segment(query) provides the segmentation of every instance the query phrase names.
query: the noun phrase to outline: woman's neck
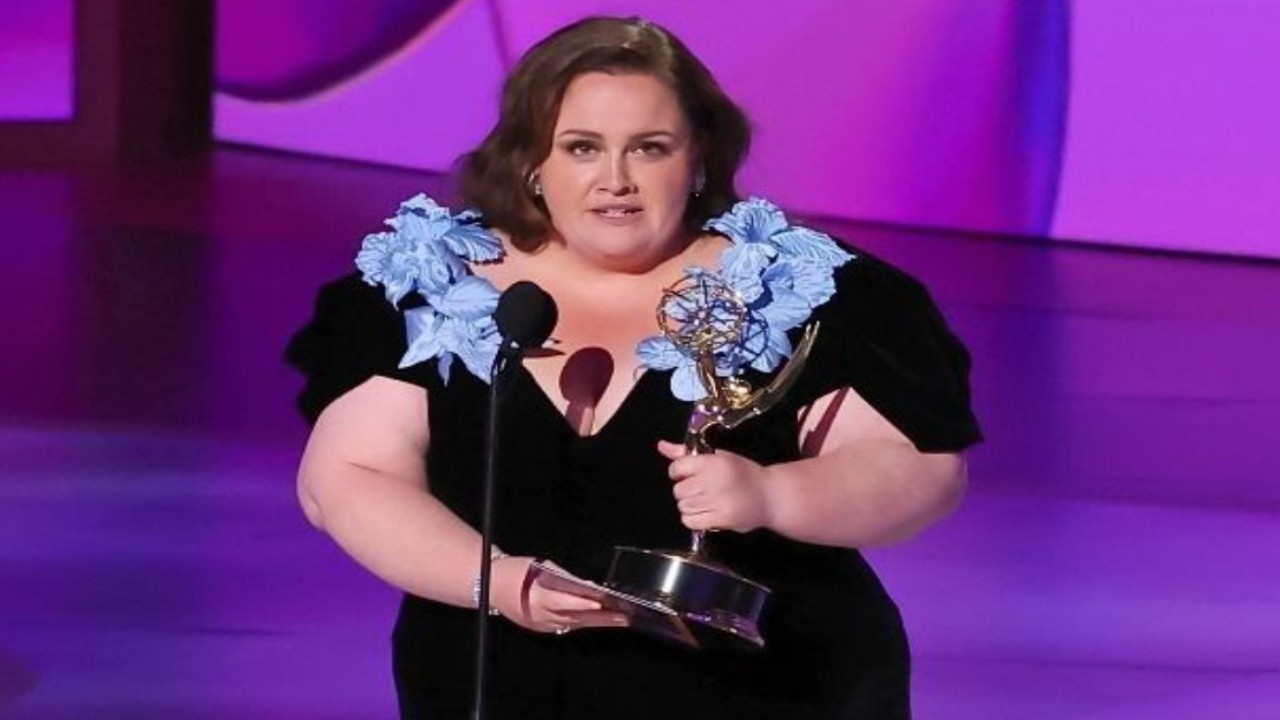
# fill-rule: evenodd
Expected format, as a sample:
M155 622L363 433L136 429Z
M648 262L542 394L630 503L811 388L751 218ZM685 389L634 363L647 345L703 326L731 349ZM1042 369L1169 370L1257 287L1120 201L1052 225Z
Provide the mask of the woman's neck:
M632 280L642 284L649 284L655 279L669 278L673 283L690 264L714 268L717 263L720 251L728 245L728 241L714 234L699 234L680 238L656 253L631 256L598 256L585 254L567 245L557 238L552 238L535 255L532 262L549 272L571 276L584 283L600 283L614 286Z

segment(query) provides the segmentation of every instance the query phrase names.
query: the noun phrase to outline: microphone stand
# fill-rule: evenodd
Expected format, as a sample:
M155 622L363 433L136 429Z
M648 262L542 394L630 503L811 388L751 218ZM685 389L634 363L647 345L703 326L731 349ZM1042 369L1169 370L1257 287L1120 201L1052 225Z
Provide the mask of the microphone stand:
M493 316L500 336L500 343L490 373L487 427L487 441L488 451L483 485L481 537L482 543L478 589L474 713L475 720L485 720L489 653L490 590L492 565L494 499L499 451L499 406L511 368L520 365L525 349L539 346L549 337L558 317L554 299L531 281L519 281L504 290L498 300Z
M500 385L509 375L508 370L520 363L522 350L518 344L504 338L491 370L487 417L487 455L482 490L482 516L481 527L482 545L480 562L476 641L475 688L473 704L475 720L485 720L488 672L490 604L493 536L493 511L500 437L499 428Z

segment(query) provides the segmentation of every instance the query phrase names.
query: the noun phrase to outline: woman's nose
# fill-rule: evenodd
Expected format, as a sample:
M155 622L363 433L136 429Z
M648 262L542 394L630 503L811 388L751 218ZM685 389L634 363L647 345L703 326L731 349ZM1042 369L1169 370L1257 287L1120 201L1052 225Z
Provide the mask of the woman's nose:
M603 176L600 181L600 189L615 194L625 194L635 190L634 184L631 179L626 155L620 155L610 158L603 169Z

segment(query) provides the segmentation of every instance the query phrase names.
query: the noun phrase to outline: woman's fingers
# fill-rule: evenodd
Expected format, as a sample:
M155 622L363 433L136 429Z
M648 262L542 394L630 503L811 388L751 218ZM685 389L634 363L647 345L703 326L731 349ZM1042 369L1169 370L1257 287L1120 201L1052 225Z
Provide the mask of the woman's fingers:
M559 615L567 613L594 611L601 609L601 604L595 600L559 591L540 588L531 592L541 596L531 600L531 605L535 605L546 612Z
M621 612L606 610L597 610L570 614L566 617L570 622L571 629L590 628L614 628L627 627L630 623L627 615Z
M600 590L589 583L579 580L555 564L544 561L537 563L531 557L508 557L495 564L495 589L501 589L497 596L505 598L503 602L494 604L508 620L528 630L543 633L565 633L582 628L627 627L627 615L615 610L602 609Z
M660 440L658 443L658 452L668 459L674 460L682 457L686 455L686 448L681 444Z
M684 455L672 459L668 467L668 474L673 481L672 492L684 525L692 530L724 529L745 532L767 525L770 512L766 490L767 469L757 463L727 450L712 454ZM666 457L674 454L675 443L659 443L659 449Z
M628 623L626 615L616 611L603 609L599 602L556 591L546 591L546 596L532 603L539 608L533 613L534 629L543 632L565 633L578 629L589 628L626 627Z

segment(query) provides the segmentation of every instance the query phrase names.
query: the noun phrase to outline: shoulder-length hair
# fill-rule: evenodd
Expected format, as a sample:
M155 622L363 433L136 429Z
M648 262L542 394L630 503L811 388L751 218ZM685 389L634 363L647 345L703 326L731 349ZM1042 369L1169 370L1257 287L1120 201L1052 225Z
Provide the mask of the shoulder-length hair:
M550 153L553 133L566 88L578 76L591 72L648 74L672 87L694 131L694 141L700 153L703 184L700 191L689 199L684 218L686 227L696 230L710 217L723 213L739 199L735 187L735 175L750 146L750 126L744 113L728 98L707 68L671 32L640 18L591 17L562 28L530 48L504 82L498 122L478 148L459 159L459 186L462 202L481 212L488 224L509 233L514 245L529 252L544 246L552 227L544 206L529 189L530 174Z

